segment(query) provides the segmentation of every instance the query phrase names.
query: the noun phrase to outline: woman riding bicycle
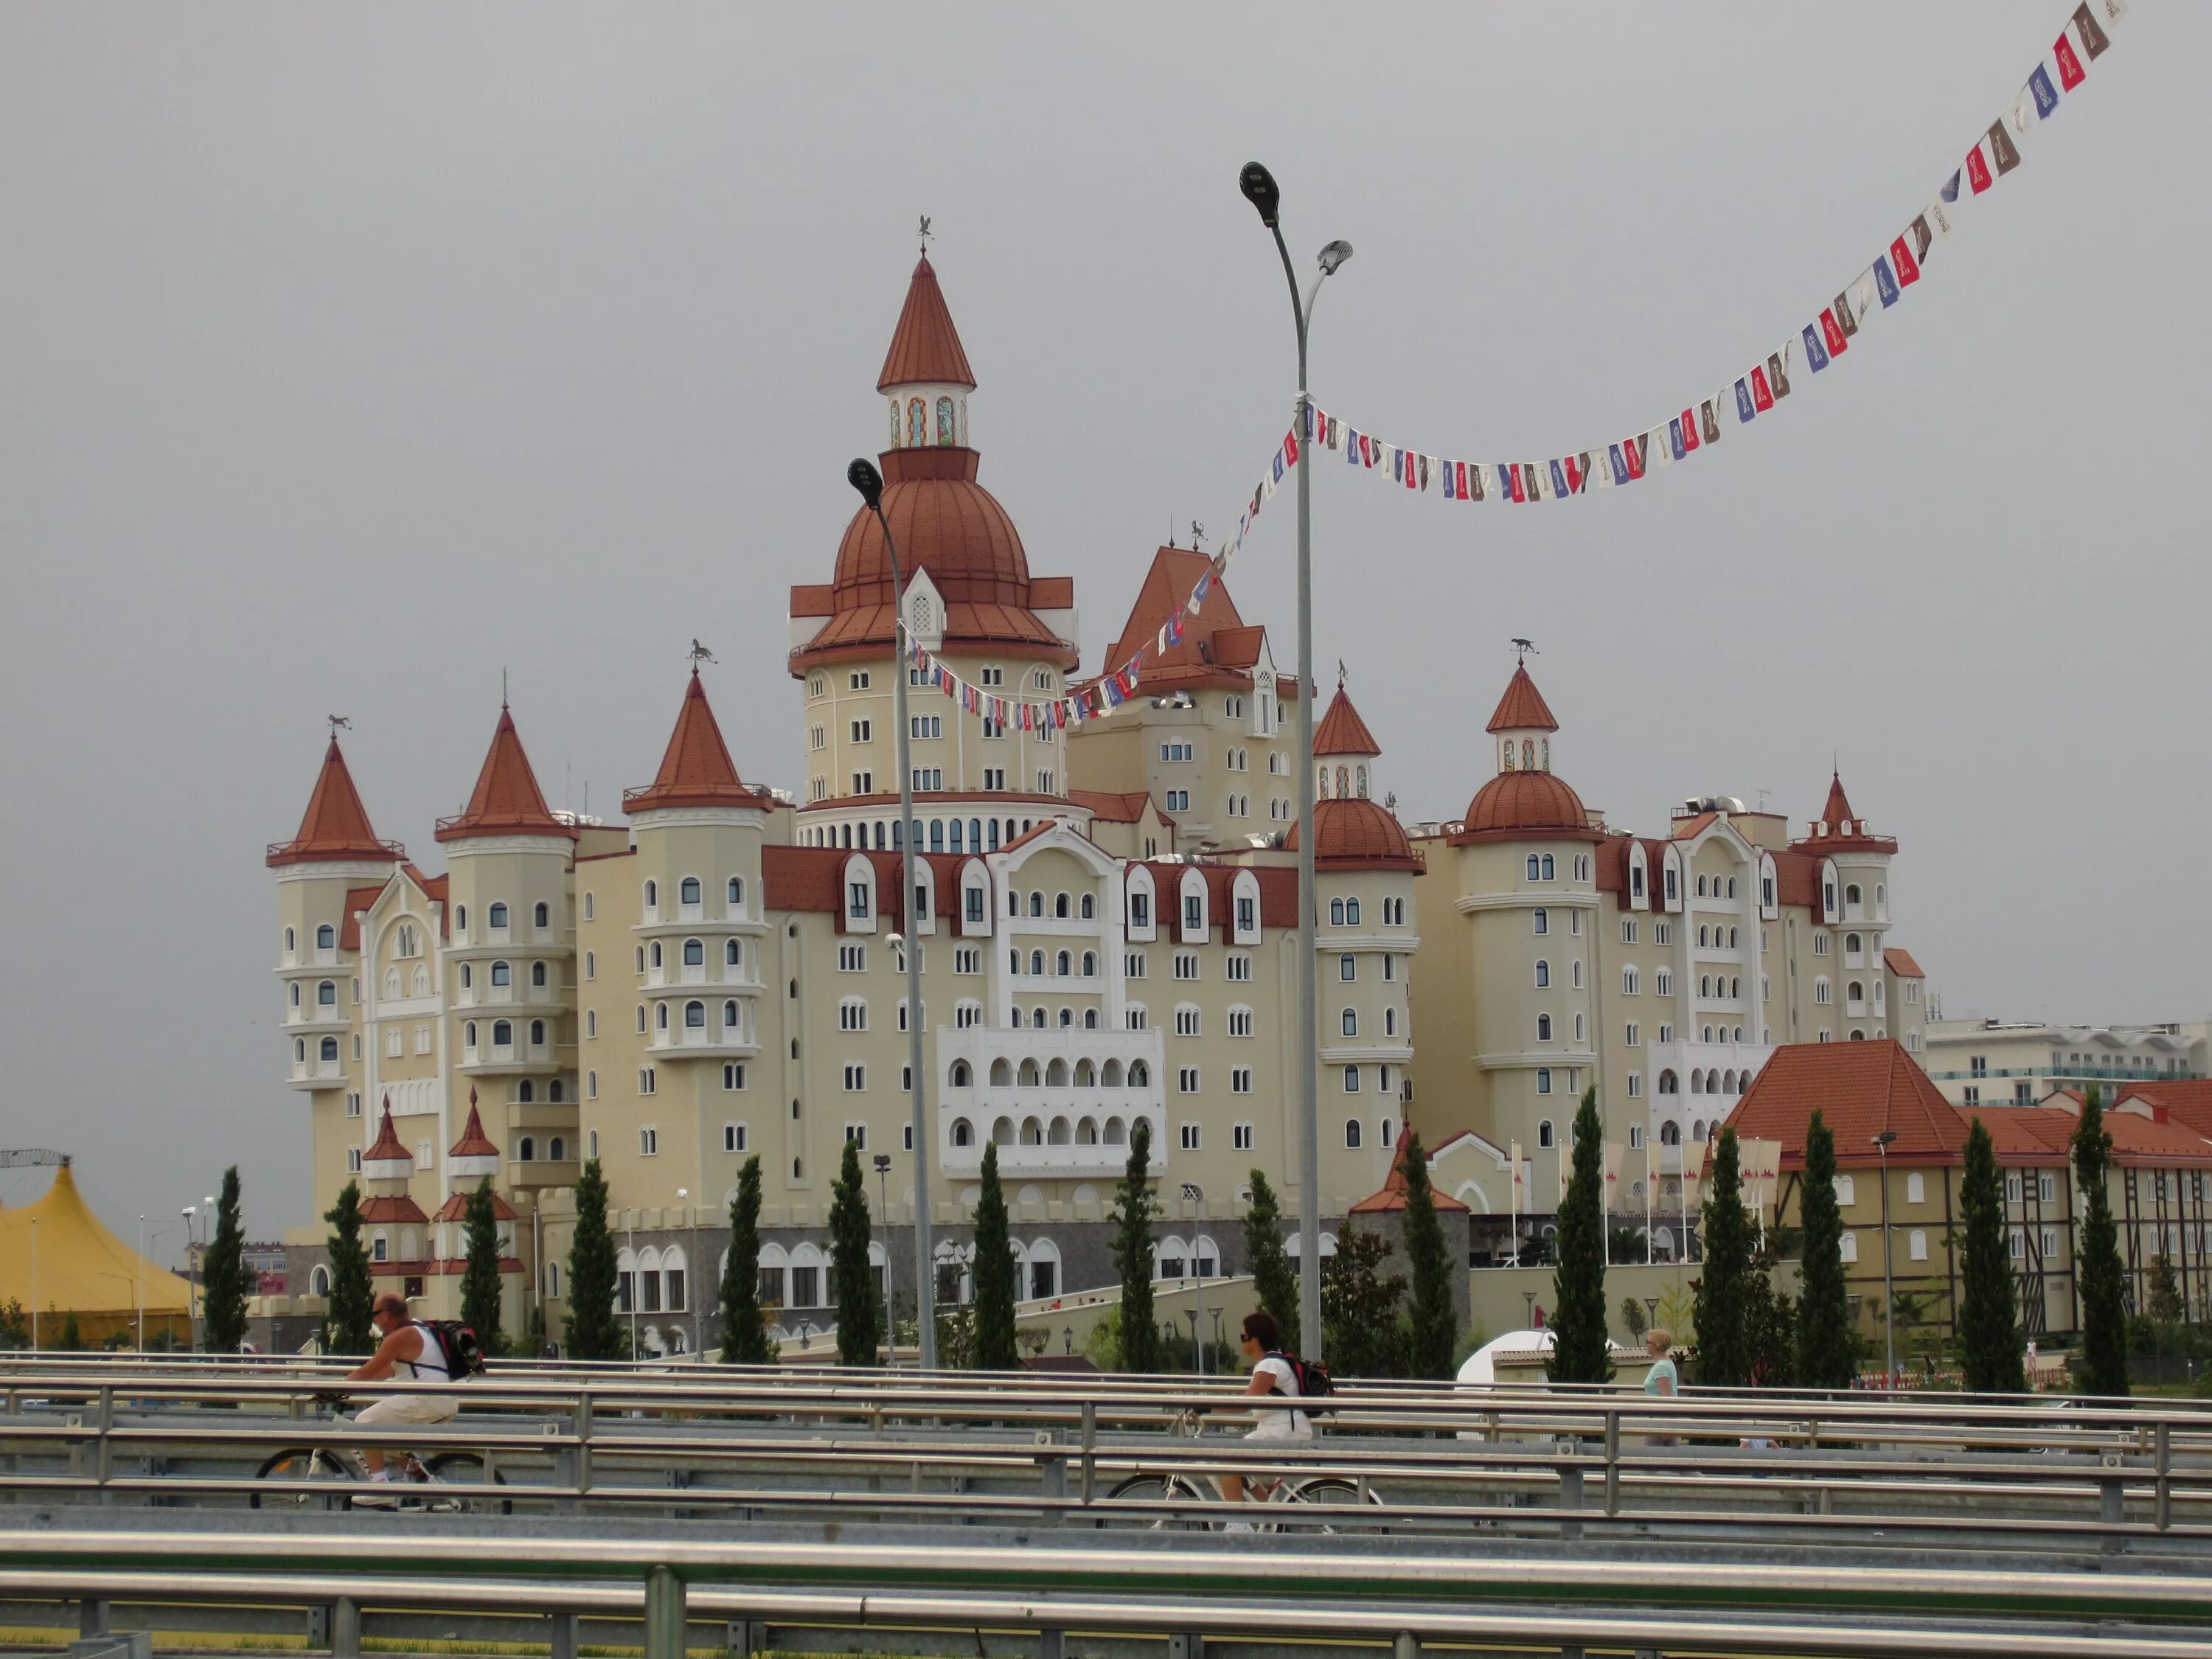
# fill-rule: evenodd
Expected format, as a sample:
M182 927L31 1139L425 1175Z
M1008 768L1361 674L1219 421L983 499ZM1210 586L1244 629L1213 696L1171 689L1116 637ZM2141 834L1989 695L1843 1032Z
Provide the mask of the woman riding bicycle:
M1300 1396L1297 1362L1281 1352L1280 1329L1273 1316L1262 1310L1246 1316L1241 1328L1239 1350L1253 1367L1246 1397L1273 1396L1295 1400ZM1255 1425L1244 1437L1249 1440L1310 1441L1314 1431L1305 1412L1287 1407L1257 1407L1254 1408ZM1265 1474L1225 1474L1216 1478L1223 1498L1231 1503L1247 1501L1249 1486L1261 1488L1254 1501L1263 1500L1276 1477ZM1249 1523L1232 1521L1230 1529L1244 1529Z

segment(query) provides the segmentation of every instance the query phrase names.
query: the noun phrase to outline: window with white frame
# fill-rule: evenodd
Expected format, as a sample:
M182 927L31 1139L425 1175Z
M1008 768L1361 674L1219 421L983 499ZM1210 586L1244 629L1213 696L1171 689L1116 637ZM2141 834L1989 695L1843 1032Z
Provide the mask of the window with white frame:
M1249 1152L1254 1150L1255 1139L1255 1126L1249 1122L1237 1122L1232 1128L1232 1149L1238 1152Z
M645 1157L658 1156L658 1135L657 1126L641 1126L639 1133L640 1155Z
M1252 1092L1253 1071L1249 1067L1238 1067L1231 1070L1231 1093L1247 1095Z
M1200 1070L1194 1066L1185 1066L1178 1069L1178 1091L1186 1094L1195 1094L1200 1092Z
M842 1085L845 1091L856 1092L864 1091L866 1085L866 1068L864 1063L854 1062L844 1065L842 1071Z

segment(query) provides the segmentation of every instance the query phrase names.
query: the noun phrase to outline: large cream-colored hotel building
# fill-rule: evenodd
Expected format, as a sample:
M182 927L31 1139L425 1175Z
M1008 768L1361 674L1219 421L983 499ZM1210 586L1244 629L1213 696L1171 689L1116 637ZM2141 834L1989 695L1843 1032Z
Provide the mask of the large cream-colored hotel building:
M896 772L896 619L969 683L1042 699L1080 682L1073 579L1033 575L1014 524L978 480L969 363L927 260L917 265L878 385L888 424L884 505L909 581L899 593L872 514L850 521L829 582L792 589L790 652L806 767L794 790L749 782L726 744L700 675L670 687L675 717L658 766L611 825L549 811L512 712L502 708L466 810L434 827L446 870L432 876L376 833L334 738L295 836L270 848L289 1078L311 1116L317 1210L359 1180L378 1281L450 1307L459 1294L459 1196L491 1176L508 1237L509 1325L559 1331L573 1183L592 1157L609 1180L628 1297L648 1349L710 1344L728 1195L750 1156L765 1173L763 1279L787 1334L829 1323L826 1213L844 1142L860 1140L884 1270L906 1286L913 1196L903 950L919 950L939 1283L958 1295L982 1145L997 1142L1027 1295L1046 1297L1111 1280L1107 1218L1134 1123L1151 1125L1162 1275L1237 1271L1249 1171L1263 1169L1299 1224L1294 1087L1301 1041L1319 1051L1324 1249L1349 1207L1382 1186L1404 1116L1419 1122L1442 1187L1470 1206L1475 1261L1502 1260L1547 1230L1576 1098L1595 1084L1618 1152L1618 1211L1664 1212L1681 1166L1779 1043L1922 1035L1920 972L1890 939L1893 842L1873 834L1835 782L1807 834L1728 799L1693 805L1650 839L1612 830L1561 775L1567 744L1524 665L1515 665L1470 767L1486 776L1462 821L1408 832L1386 807L1383 751L1340 684L1319 722L1316 893L1321 1030L1296 1030L1295 679L1219 586L1173 647L1148 656L1138 698L1065 734L996 729L918 690L911 744L927 879L902 895ZM1151 640L1205 568L1206 554L1158 549L1107 662Z

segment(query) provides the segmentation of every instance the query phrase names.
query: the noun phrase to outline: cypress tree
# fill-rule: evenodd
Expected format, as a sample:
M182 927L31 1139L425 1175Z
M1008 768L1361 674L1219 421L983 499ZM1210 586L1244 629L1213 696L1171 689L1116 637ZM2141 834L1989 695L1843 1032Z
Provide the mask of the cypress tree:
M607 1188L598 1158L588 1159L574 1189L575 1213L568 1257L568 1308L564 1322L565 1346L569 1358L592 1361L629 1357L629 1341L615 1310L617 1263L615 1245L607 1224Z
M1808 1127L1800 1206L1803 1231L1801 1285L1796 1336L1796 1380L1800 1387L1842 1390L1851 1386L1857 1370L1857 1341L1850 1326L1848 1297L1841 1250L1842 1219L1835 1189L1836 1165L1833 1133L1816 1109Z
M769 1337L759 1297L759 1216L761 1206L761 1163L755 1153L743 1165L730 1210L731 1243L720 1292L723 1333L720 1359L725 1364L770 1364L777 1363L777 1351Z
M1698 1281L1695 1320L1698 1338L1697 1373L1699 1382L1717 1387L1746 1387L1750 1382L1751 1359L1747 1298L1753 1243L1751 1219L1742 1202L1738 1141L1733 1127L1723 1127L1717 1140L1713 1173L1703 1209L1705 1252L1703 1277Z
M202 1263L203 1302L207 1350L211 1353L237 1353L246 1338L248 1288L242 1255L243 1240L240 1217L240 1180L235 1164L224 1170L212 1235Z
M479 1341L488 1354L505 1353L507 1347L502 1324L502 1296L497 1219L490 1179L486 1176L468 1199L465 1213L465 1261L461 1289L461 1319L477 1332Z
M1007 1210L1000 1178L996 1144L987 1139L981 1166L981 1193L974 1215L974 1337L971 1359L975 1370L1010 1370L1019 1369L1015 1316L1015 1271Z
M1977 1393L2025 1393L2024 1340L2019 1324L2013 1273L2007 1249L2002 1215L2002 1185L1990 1135L1978 1115L1973 1120L1965 1151L1960 1190L1960 1210L1963 1224L1960 1297L1956 1324L1966 1389Z
M1426 1156L1410 1122L1402 1129L1399 1160L1406 1183L1406 1203L1402 1216L1402 1233L1411 1278L1406 1363L1408 1376L1419 1379L1449 1379L1455 1373L1454 1358L1458 1331L1452 1277L1455 1269L1437 1217Z
M373 1301L368 1258L360 1237L362 1223L357 1182L349 1181L324 1218L333 1227L328 1246L331 1284L327 1303L328 1351L338 1354L368 1354L376 1346L371 1316Z
M1607 1252L1604 1212L1602 1131L1594 1086L1585 1091L1574 1118L1571 1173L1557 1220L1554 1310L1548 1321L1556 1338L1547 1362L1547 1378L1554 1382L1605 1383L1612 1381L1605 1286Z
M1251 1200L1243 1219L1244 1255L1260 1307L1276 1320L1285 1352L1300 1352L1297 1281L1282 1236L1278 1200L1261 1170L1250 1171Z
M1120 1369L1130 1372L1153 1372L1162 1369L1161 1340L1155 1320L1152 1291L1152 1220L1158 1211L1151 1189L1149 1174L1151 1130L1149 1121L1139 1115L1133 1121L1125 1175L1118 1188L1113 1219L1116 1225L1112 1253L1123 1290L1120 1309Z
M2088 1091L2072 1145L2075 1177L2085 1198L2076 1259L2076 1272L2081 1310L2081 1351L2077 1364L2078 1381L2087 1393L2101 1395L2125 1395L2130 1392L2126 1358L2126 1312L2116 1224L2111 1213L2107 1180L2112 1142L2103 1127L2102 1091L2094 1086Z
M1378 1231L1361 1230L1347 1217L1335 1254L1325 1259L1322 1291L1324 1351L1337 1376L1397 1377L1407 1372L1407 1328L1402 1312L1407 1284L1401 1276L1383 1274L1395 1249L1390 1241Z
M878 1364L882 1307L874 1270L869 1258L870 1222L857 1142L848 1138L844 1145L839 1174L833 1184L830 1218L833 1301L837 1316L836 1335L840 1364L871 1367Z

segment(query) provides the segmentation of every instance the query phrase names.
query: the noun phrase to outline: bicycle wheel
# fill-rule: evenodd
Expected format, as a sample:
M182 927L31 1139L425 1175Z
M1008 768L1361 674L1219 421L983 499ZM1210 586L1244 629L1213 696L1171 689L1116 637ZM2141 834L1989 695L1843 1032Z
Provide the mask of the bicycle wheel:
M1200 1495L1190 1483L1180 1476L1139 1474L1122 1481L1109 1492L1109 1498L1156 1504L1194 1504L1201 1501ZM1102 1517L1096 1523L1098 1528L1128 1528L1152 1530L1199 1531L1212 1530L1212 1522L1195 1516L1135 1516Z
M343 1491L314 1492L305 1489L310 1485L351 1487L359 1478L337 1454L321 1449L295 1448L284 1449L270 1457L257 1472L256 1480L286 1483L301 1489L290 1491L253 1492L248 1498L252 1509L304 1510L317 1509L326 1510L346 1508L350 1497Z
M1284 1501L1340 1508L1348 1512L1310 1527L1283 1525L1284 1530L1381 1535L1388 1533L1389 1528L1378 1520L1361 1518L1356 1511L1380 1504L1383 1500L1370 1489L1368 1497L1362 1501L1356 1482L1330 1476L1304 1482L1289 1491Z
M424 1466L431 1480L426 1487L413 1487L409 1490L424 1509L439 1511L511 1515L513 1501L496 1491L507 1483L495 1469L488 1477L483 1457L477 1453L462 1451L445 1453L427 1460Z

